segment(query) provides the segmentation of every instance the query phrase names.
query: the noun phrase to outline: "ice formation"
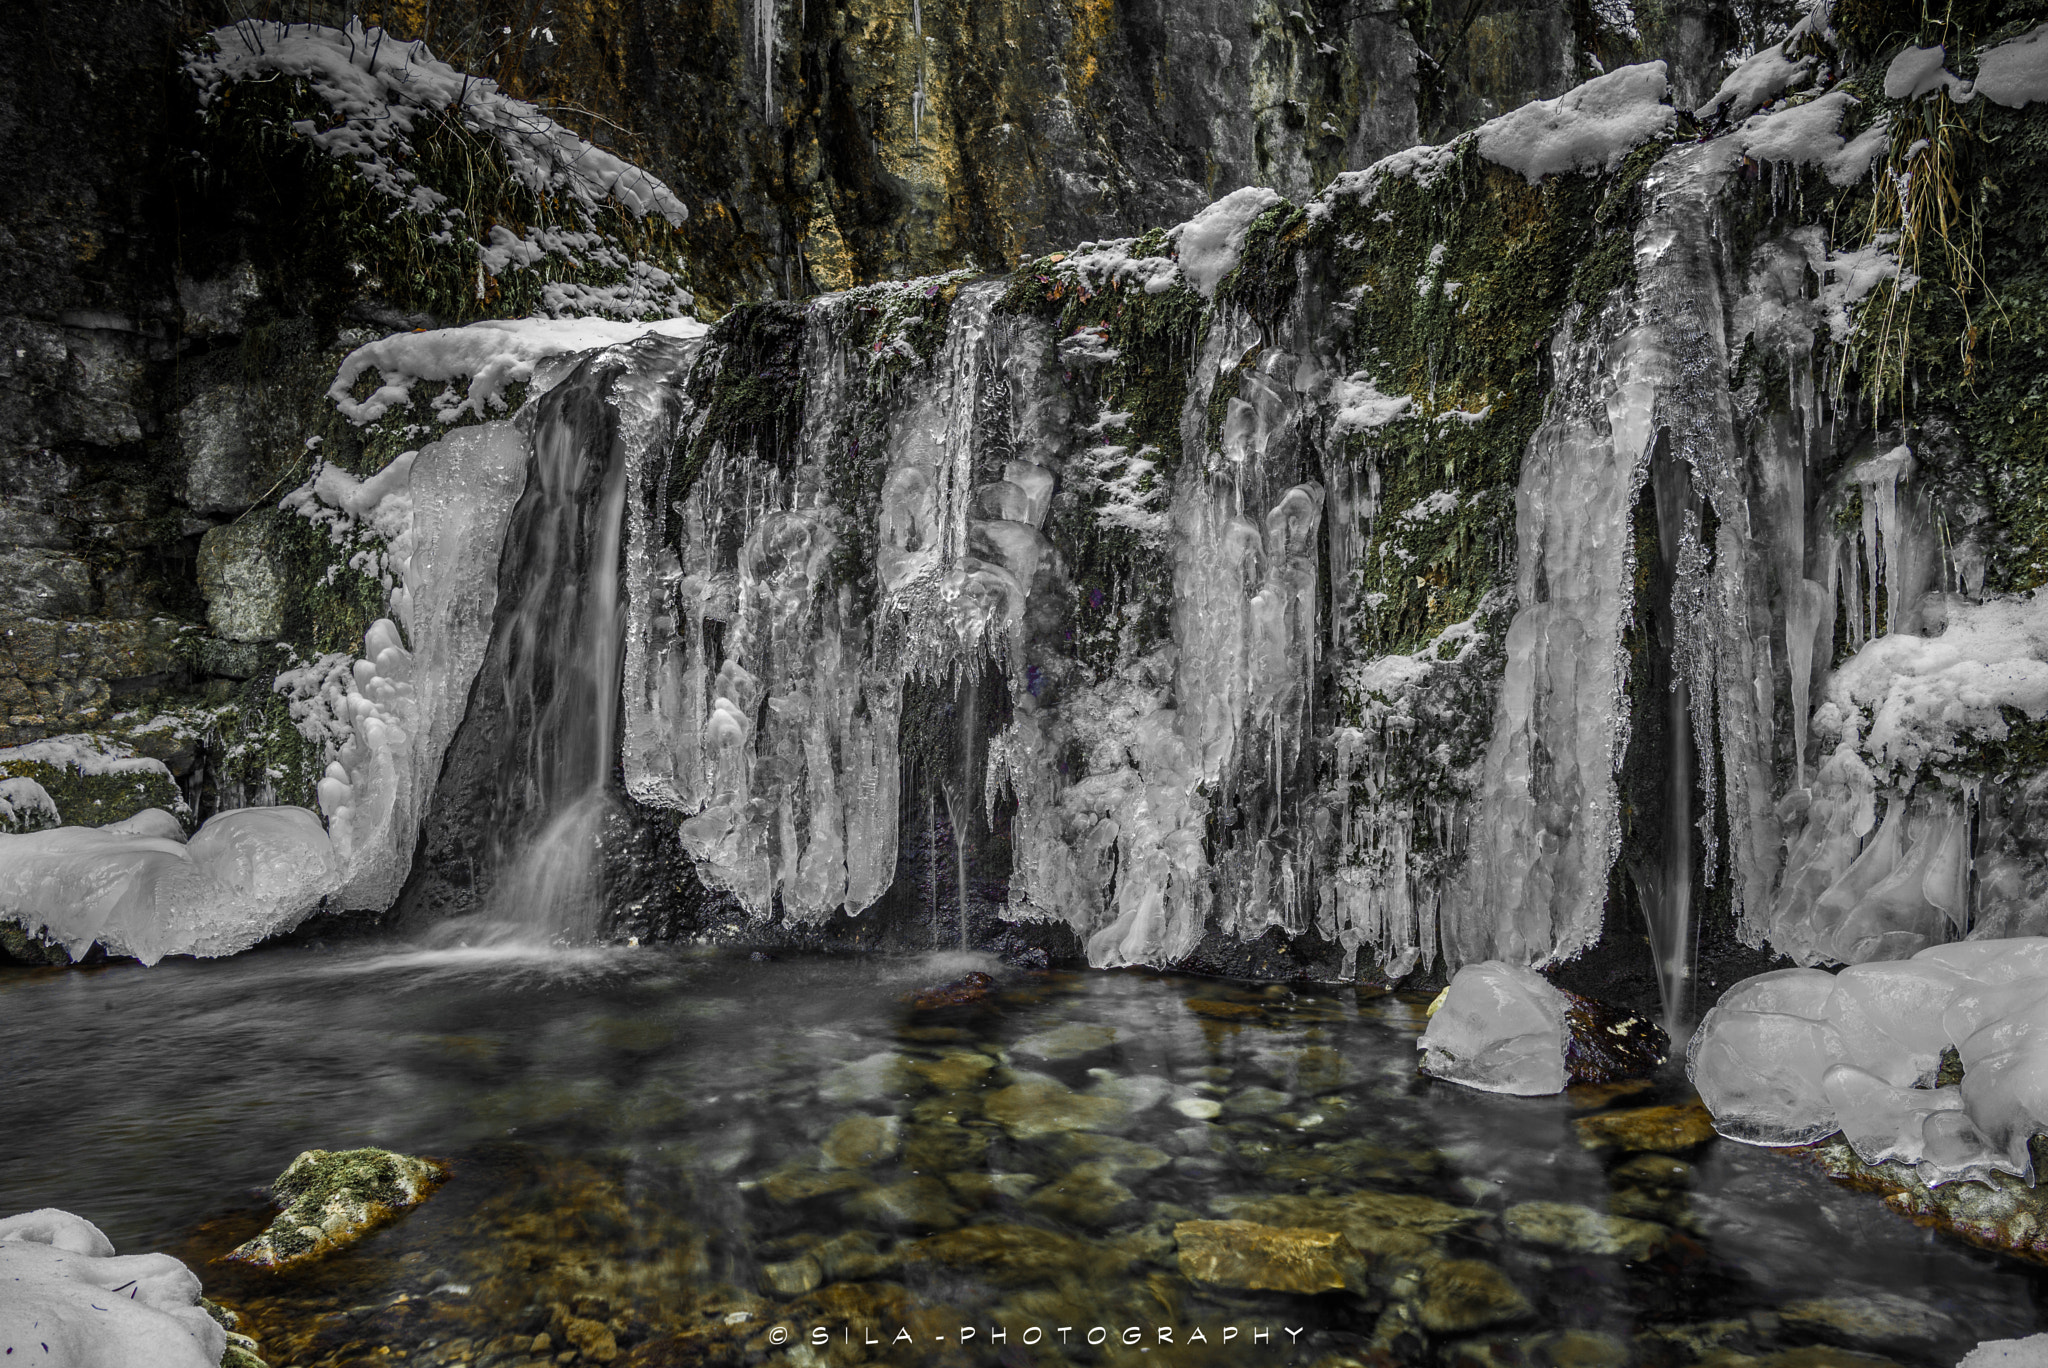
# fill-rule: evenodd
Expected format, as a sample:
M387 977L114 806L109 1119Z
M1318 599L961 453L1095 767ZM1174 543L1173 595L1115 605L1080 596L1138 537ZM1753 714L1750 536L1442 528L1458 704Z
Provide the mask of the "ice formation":
M1482 157L1518 172L1533 184L1548 174L1576 170L1613 170L1630 150L1674 127L1677 113L1666 102L1666 64L1659 61L1617 69L1581 85L1552 100L1536 101L1486 123L1473 136Z
M419 829L489 638L497 593L498 559L511 509L526 481L530 445L519 425L503 420L454 431L363 481L325 463L282 506L325 527L357 567L385 579L392 616L370 626L360 656L328 655L285 672L276 681L302 734L323 744L329 764L317 792L342 872L337 905L381 910L393 901L409 870Z
M1556 1094L1566 1086L1566 999L1539 973L1518 965L1490 960L1462 966L1456 973L1416 1045L1423 1053L1422 1070L1434 1077L1489 1092L1528 1096Z
M69 827L0 837L0 915L65 947L76 958L96 941L108 951L152 963L169 954L211 957L233 954L297 925L339 887L339 868L333 846L317 815L296 806L234 809L209 818L188 841L177 840L175 819L138 817L103 828Z
M113 1245L94 1224L64 1211L43 1209L0 1219L0 1281L8 1290L0 1299L0 1357L80 1368L217 1368L227 1347L226 1333L200 1304L201 1281L181 1262L167 1254L117 1256Z
M2033 1179L2030 1137L2048 1128L2048 986L2048 938L2031 937L1934 945L1905 960L1853 965L1833 975L1817 969L1790 969L1759 975L1734 985L1702 1022L1689 1048L1688 1071L1722 1134L1756 1145L1808 1144L1839 1131L1866 1163L1910 1163L1930 1186L2002 1172ZM1960 1084L1937 1084L1944 1050L1955 1049L1963 1072Z
M44 787L33 778L24 777L0 778L0 833L20 833L59 825L60 818L54 802Z

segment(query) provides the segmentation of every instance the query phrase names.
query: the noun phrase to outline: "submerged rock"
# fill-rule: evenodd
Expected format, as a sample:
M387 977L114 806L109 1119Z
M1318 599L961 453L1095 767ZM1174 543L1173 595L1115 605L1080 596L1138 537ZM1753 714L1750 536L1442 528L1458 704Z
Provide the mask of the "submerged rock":
M921 1011L937 1010L983 1004L995 986L995 980L986 973L975 971L947 983L924 989L909 995L906 1000L913 1009Z
M218 1368L228 1350L227 1332L202 1305L200 1280L183 1263L164 1253L118 1257L110 1240L88 1220L54 1209L41 1209L0 1220L0 1337L0 1360L59 1364L72 1368Z
M276 1271L300 1265L356 1243L378 1226L425 1200L450 1175L442 1162L370 1148L334 1152L314 1150L299 1154L272 1186L273 1197L283 1209L264 1232L227 1254L228 1259Z
M1673 1153L1690 1149L1715 1137L1712 1118L1702 1103L1695 1099L1680 1104L1605 1112L1574 1121L1581 1144L1589 1149L1609 1148L1627 1152Z
M1620 1257L1633 1261L1644 1260L1670 1237L1671 1231L1654 1223L1606 1214L1574 1203L1532 1202L1509 1207L1502 1218L1512 1238L1569 1253Z
M1438 1333L1458 1333L1519 1320L1533 1313L1533 1306L1509 1277L1494 1265L1478 1260L1446 1260L1431 1267L1424 1276L1422 1297L1416 1317L1425 1328Z
M1273 1227L1242 1220L1198 1221L1179 1222L1174 1228L1180 1274L1192 1281L1230 1289L1284 1292L1305 1295L1365 1287L1364 1260L1343 1234L1331 1230Z
M1921 1225L1949 1232L1982 1247L2048 1259L2048 1187L2031 1187L2015 1176L1994 1172L1975 1182L1956 1181L1929 1188L1914 1169L1895 1163L1870 1164L1863 1161L1846 1141L1839 1137L1790 1151L1808 1158L1837 1180L1852 1187L1879 1194L1887 1207Z

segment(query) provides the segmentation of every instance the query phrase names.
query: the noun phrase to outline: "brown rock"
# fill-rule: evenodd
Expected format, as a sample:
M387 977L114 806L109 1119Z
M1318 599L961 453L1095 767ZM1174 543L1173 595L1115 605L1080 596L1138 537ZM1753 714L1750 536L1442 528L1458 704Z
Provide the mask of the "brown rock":
M1418 1319L1425 1328L1436 1333L1459 1333L1522 1319L1532 1312L1531 1304L1510 1279L1492 1264L1474 1260L1446 1260L1431 1267L1424 1276Z
M950 982L925 989L910 995L906 1000L913 1009L923 1011L978 1005L984 1003L996 983L989 974L976 971Z
M1711 1115L1696 1097L1682 1104L1606 1112L1577 1119L1575 1123L1581 1144L1588 1149L1612 1148L1626 1152L1673 1153L1691 1149L1715 1137Z
M1650 1020L1588 998L1560 989L1566 1001L1566 1068L1568 1084L1606 1083L1649 1075L1665 1062L1671 1042L1663 1028Z
M1273 1227L1246 1221L1183 1221L1174 1227L1180 1273L1192 1281L1230 1289L1285 1292L1306 1295L1365 1286L1362 1258L1342 1233L1330 1230Z

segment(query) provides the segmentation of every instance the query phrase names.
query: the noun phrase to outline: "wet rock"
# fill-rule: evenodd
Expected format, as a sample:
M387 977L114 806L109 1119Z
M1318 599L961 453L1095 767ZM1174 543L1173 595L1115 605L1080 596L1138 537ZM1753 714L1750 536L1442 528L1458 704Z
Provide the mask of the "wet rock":
M1871 1292L1862 1295L1794 1301L1777 1308L1784 1326L1856 1348L1912 1354L1960 1336L1962 1330L1949 1315L1918 1301L1891 1293Z
M1192 1281L1229 1289L1284 1292L1305 1295L1365 1286L1363 1259L1342 1233L1328 1230L1272 1227L1242 1220L1198 1221L1179 1222L1174 1228L1180 1274Z
M1421 1298L1416 1317L1426 1329L1439 1334L1464 1332L1520 1320L1532 1313L1532 1305L1506 1274L1492 1264L1476 1260L1445 1260L1430 1267L1423 1276Z
M1087 1073L1097 1081L1090 1095L1113 1099L1132 1113L1140 1112L1158 1104L1173 1093L1174 1085L1167 1079L1152 1074L1119 1074L1104 1068L1090 1068Z
M903 1066L909 1073L944 1091L955 1091L976 1086L994 1066L995 1060L987 1054L970 1050L955 1050L946 1053L936 1060L907 1061Z
M959 979L919 991L908 996L905 1000L914 1010L928 1011L979 1005L985 1002L995 986L995 980L988 974L977 971L968 973Z
M911 1125L906 1129L901 1161L903 1166L915 1172L945 1173L978 1168L984 1163L990 1137L984 1130L968 1128L951 1121L937 1121Z
M1630 1346L1612 1336L1584 1330L1566 1330L1534 1337L1525 1342L1524 1349L1530 1359L1549 1368L1624 1368L1631 1356Z
M848 1231L820 1243L809 1252L809 1257L818 1263L824 1281L863 1281L885 1275L900 1265L900 1257L893 1251L885 1250L879 1237L868 1231Z
M1118 1034L1113 1027L1092 1023L1072 1022L1053 1029L1028 1036L1016 1042L1012 1049L1014 1054L1051 1061L1058 1061L1079 1058L1107 1048L1115 1042Z
M1039 1185L1040 1180L1029 1173L950 1172L944 1177L948 1187L961 1198L977 1206L988 1206L999 1200L1021 1200Z
M1691 1149L1715 1137L1711 1115L1696 1097L1681 1104L1605 1112L1576 1119L1575 1125L1581 1145L1589 1149L1609 1148L1632 1152L1672 1153Z
M272 536L274 513L263 509L207 532L201 539L198 568L200 588L208 604L208 622L219 637L231 641L252 642L276 639L283 633L284 585Z
M1051 1077L1016 1070L1014 1083L988 1096L984 1106L985 1114L1002 1126L1015 1139L1030 1139L1066 1131L1109 1128L1122 1121L1128 1112L1124 1103L1112 1097L1077 1093Z
M917 1175L884 1187L873 1188L850 1199L846 1204L847 1213L877 1224L927 1230L948 1228L958 1224L963 1214L940 1179L929 1175Z
M909 1087L910 1079L903 1058L893 1051L881 1051L840 1066L832 1071L819 1086L819 1099L828 1102L855 1104L873 1102L902 1094Z
M1095 1161L1111 1172L1151 1172L1167 1166L1172 1158L1162 1150L1117 1136L1083 1132L1070 1132L1058 1138L1051 1150L1058 1161L1071 1165Z
M771 1174L760 1182L760 1191L772 1201L780 1205L791 1205L849 1191L861 1191L873 1186L873 1181L860 1173L845 1171L824 1171L800 1165L791 1165Z
M1170 1104L1174 1110L1186 1117L1196 1120L1209 1120L1220 1116L1222 1112L1222 1105L1214 1100L1203 1098L1189 1097L1175 1100Z
M185 502L195 512L208 514L237 513L250 507L264 491L258 451L241 401L239 385L223 384L202 390L176 414L175 427L185 460Z
M760 1271L761 1284L764 1290L776 1295L788 1297L801 1295L816 1289L824 1280L823 1268L817 1259L808 1256L784 1262L764 1264Z
M1293 1101L1288 1095L1269 1088L1255 1086L1238 1091L1223 1103L1223 1111L1231 1115L1246 1116L1268 1116L1283 1110Z
M563 1337L581 1357L599 1363L609 1363L619 1357L619 1351L613 1331L602 1322L594 1319L571 1316L562 1319L561 1328Z
M987 1223L921 1238L903 1252L905 1261L970 1272L1000 1287L1057 1282L1073 1277L1107 1279L1128 1271L1132 1261L1128 1254L1121 1257L1113 1246L1097 1245L1036 1227Z
M1259 1005L1213 999L1188 999L1185 1003L1188 1010L1199 1016L1220 1021L1243 1021L1264 1016L1263 1010Z
M296 1267L353 1244L390 1219L425 1200L448 1176L447 1166L436 1160L366 1148L339 1152L312 1150L298 1155L272 1186L272 1196L282 1210L265 1231L227 1254L227 1259L273 1270Z
M1947 1231L1987 1248L2048 1257L2048 1186L2032 1188L2012 1176L1993 1173L1985 1180L1947 1183L1930 1190L1911 1168L1889 1162L1874 1166L1865 1164L1839 1136L1818 1144L1785 1151L1803 1155L1843 1184L1879 1194L1887 1207L1919 1224Z
M1666 1188L1690 1187L1695 1171L1693 1165L1683 1160L1653 1152L1636 1155L1613 1170L1613 1177L1623 1183Z
M1523 1242L1576 1254L1622 1257L1632 1261L1644 1260L1670 1237L1670 1230L1652 1223L1604 1213L1572 1203L1532 1202L1509 1207L1502 1217L1509 1234Z
M1136 1199L1131 1190L1115 1180L1113 1165L1103 1162L1083 1163L1067 1174L1053 1179L1026 1200L1026 1208L1054 1219L1081 1226L1102 1227L1112 1224Z
M824 1141L823 1154L829 1166L840 1168L866 1168L890 1158L897 1152L899 1123L895 1118L859 1115L847 1118L836 1125Z
M1666 1031L1653 1021L1560 988L1565 1001L1565 1047L1567 1082L1571 1084L1597 1084L1644 1077L1654 1072L1668 1057L1670 1042Z

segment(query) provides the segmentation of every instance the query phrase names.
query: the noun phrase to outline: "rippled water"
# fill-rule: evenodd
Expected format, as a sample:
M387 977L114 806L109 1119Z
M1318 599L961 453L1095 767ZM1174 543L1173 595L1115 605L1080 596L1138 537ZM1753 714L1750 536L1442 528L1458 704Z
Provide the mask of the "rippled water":
M1848 1363L1847 1347L1907 1364L1951 1364L1975 1341L2038 1329L2043 1274L1910 1225L1793 1158L1716 1141L1679 1156L1588 1151L1574 1122L1591 1112L1675 1100L1675 1080L1643 1092L1507 1100L1421 1079L1413 1068L1422 1001L1120 973L1020 975L968 956L760 962L667 949L376 949L272 949L229 961L0 974L0 1212L55 1205L95 1220L125 1253L164 1247L187 1259L281 1364L552 1362L571 1320L609 1333L622 1365L789 1362L1415 1362L1590 1367ZM270 1277L213 1261L269 1218L261 1190L300 1150L364 1145L450 1158L456 1175L432 1200L368 1240L301 1273ZM1235 1216L1281 1225L1337 1211L1366 1256L1355 1289L1304 1295L1217 1286L1180 1261L1188 1222ZM998 990L980 1007L921 1013L905 997L973 967L998 974ZM1592 1212L1628 1218L1601 1241Z

